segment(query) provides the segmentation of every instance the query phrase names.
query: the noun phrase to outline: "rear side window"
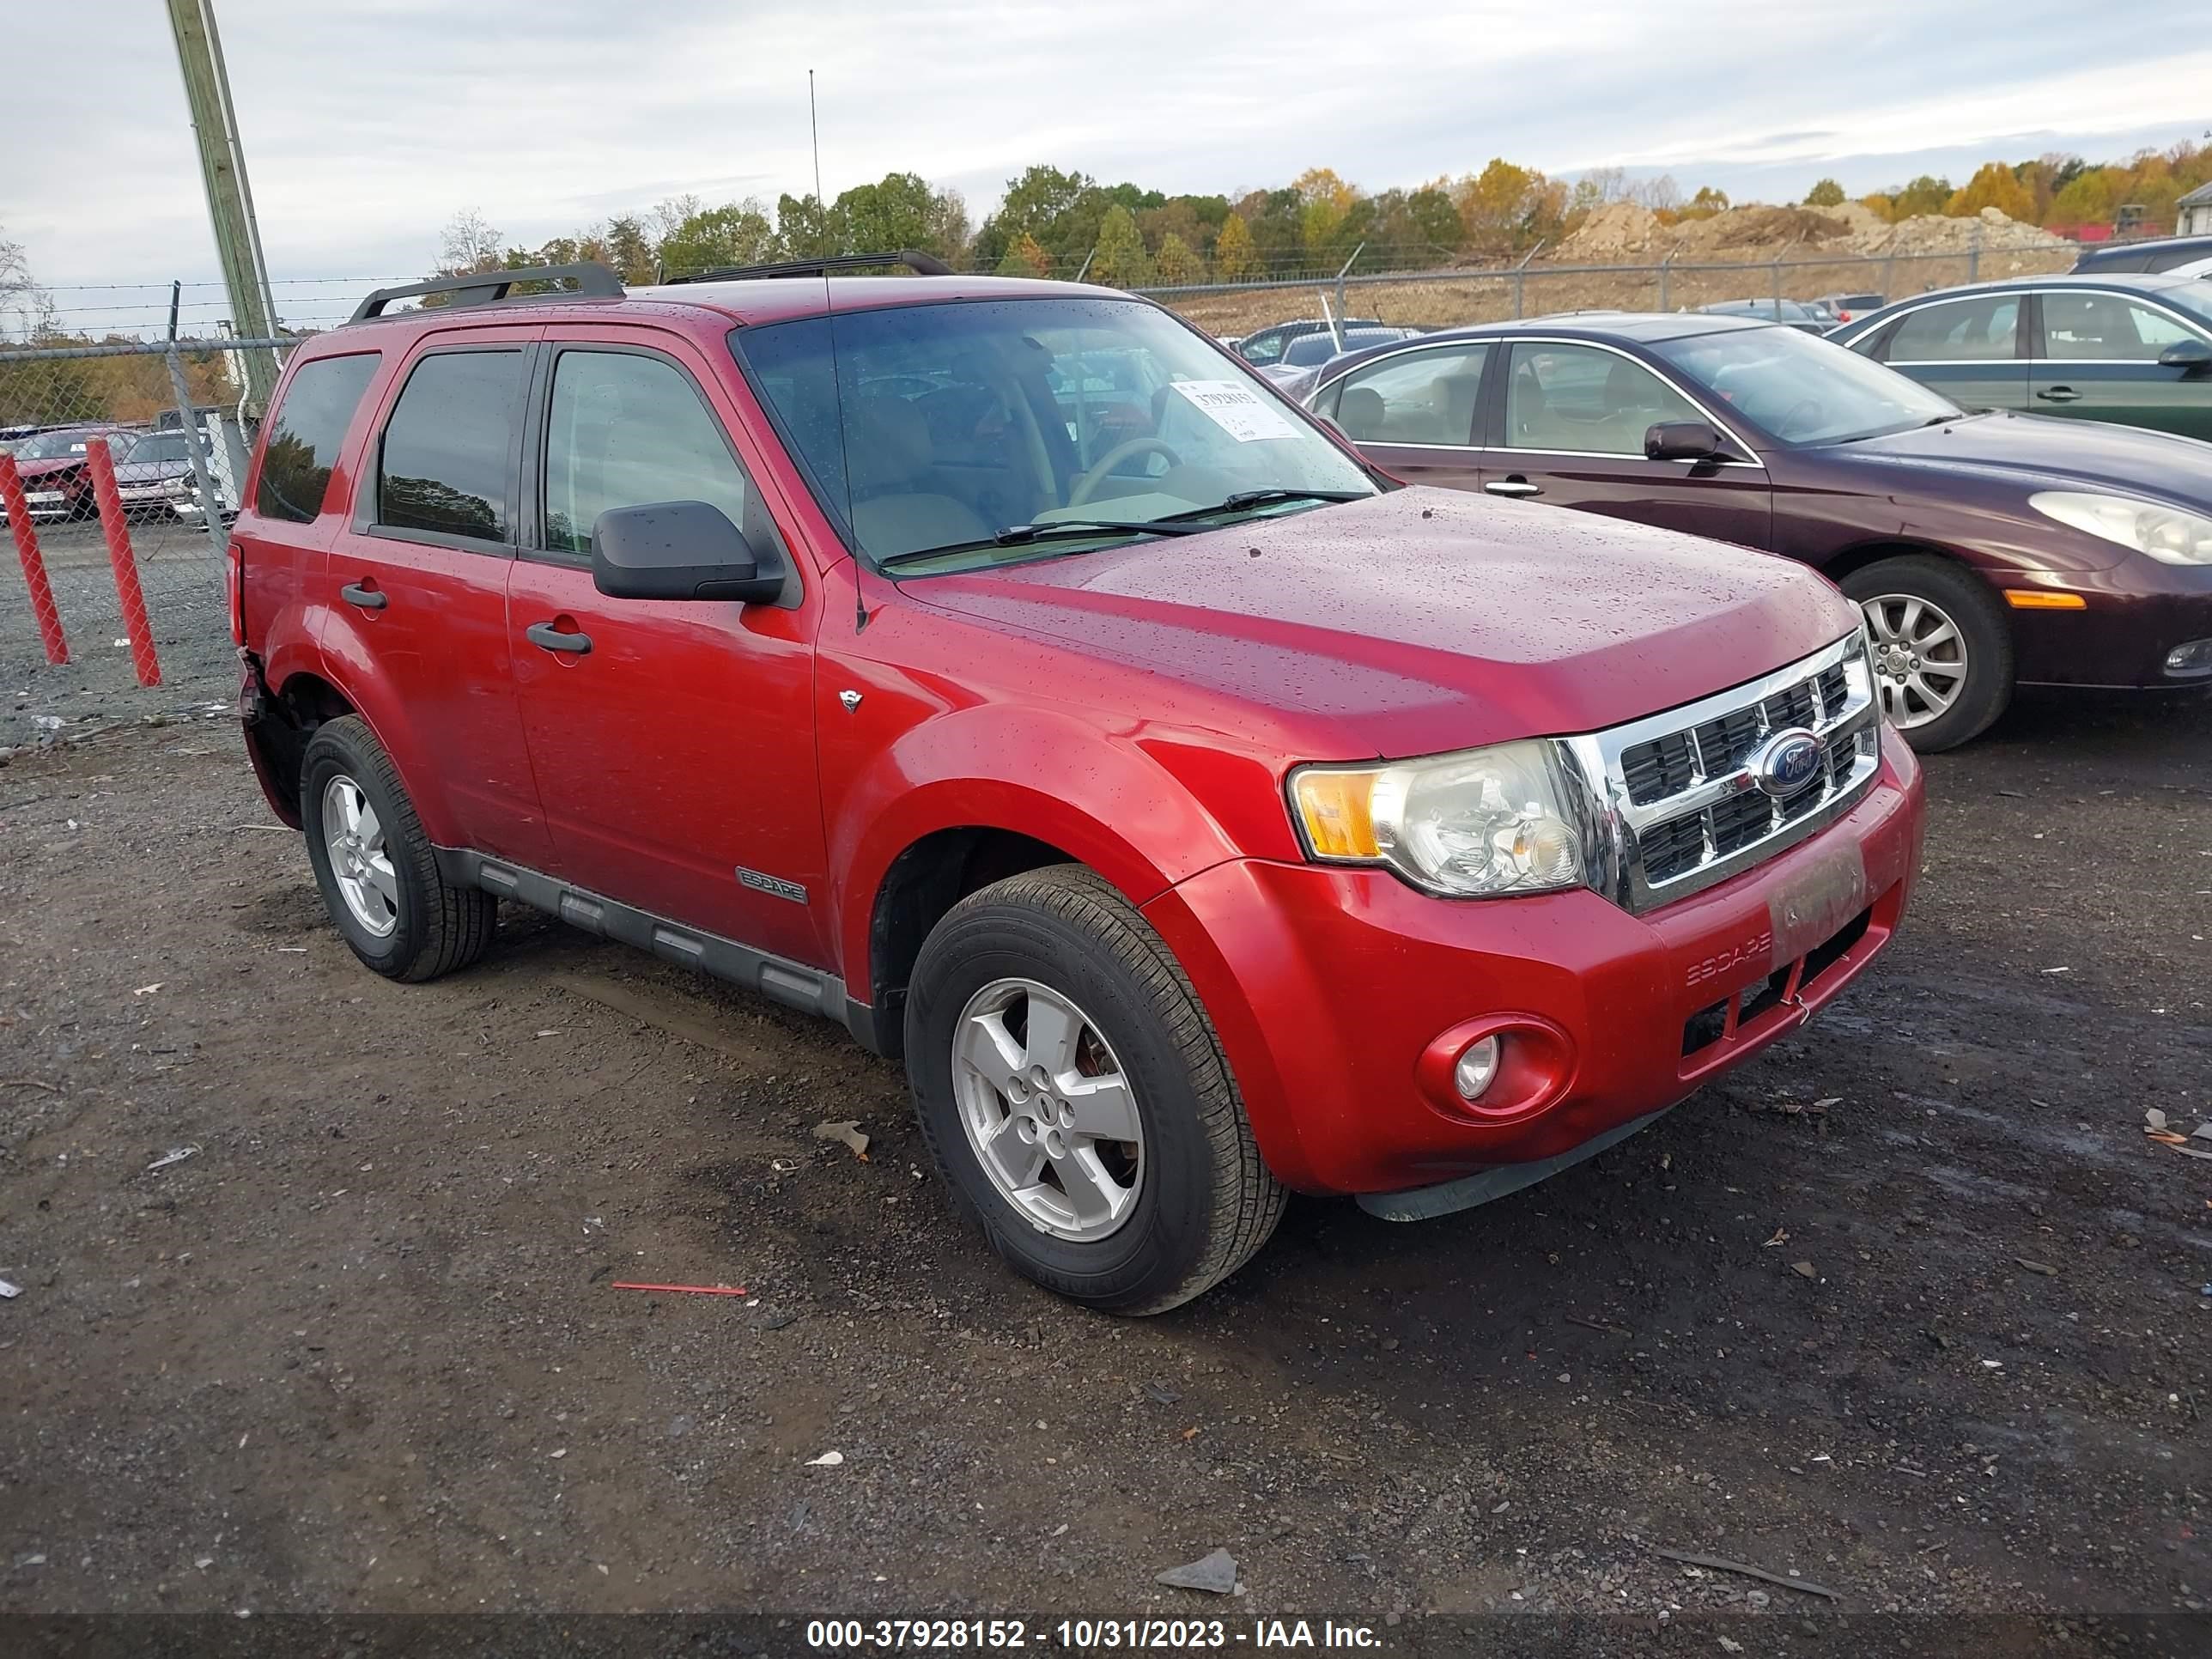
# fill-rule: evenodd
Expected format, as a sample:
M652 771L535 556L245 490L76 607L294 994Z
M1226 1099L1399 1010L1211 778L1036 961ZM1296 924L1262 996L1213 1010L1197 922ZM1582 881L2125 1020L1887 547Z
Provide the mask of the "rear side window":
M519 349L440 352L426 356L414 368L387 423L380 444L377 523L392 529L495 542L507 541L514 520L513 475L525 359Z
M2014 358L2020 306L2019 295L1989 295L1929 306L1907 314L1898 325L1884 356L1889 362L1943 362L2000 360Z
M1355 441L1456 447L1471 446L1475 410L1487 343L1477 343L1413 353L1391 358L1355 372L1340 383L1334 413L1339 424Z
M310 522L319 516L343 437L380 361L379 354L370 353L316 359L298 368L270 422L255 501L256 512L264 518L298 523Z

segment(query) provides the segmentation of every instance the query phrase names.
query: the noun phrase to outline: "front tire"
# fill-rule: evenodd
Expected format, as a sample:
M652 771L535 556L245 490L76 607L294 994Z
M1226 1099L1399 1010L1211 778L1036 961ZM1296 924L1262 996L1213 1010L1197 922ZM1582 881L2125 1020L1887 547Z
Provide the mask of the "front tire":
M915 967L906 1014L907 1063L924 1140L957 1200L1010 1266L1043 1286L1093 1308L1127 1316L1160 1313L1196 1297L1233 1273L1266 1243L1280 1218L1286 1194L1261 1161L1215 1032L1181 967L1137 910L1103 878L1081 866L1059 866L1019 874L979 890L954 907L929 934Z
M1886 716L1916 751L1932 753L1960 746L1981 733L2005 710L2014 690L2014 651L2008 622L1995 594L1974 575L1936 557L1909 555L1880 561L1847 576L1840 586L1861 607L1875 650L1874 680Z
M484 954L496 930L496 900L489 893L446 884L438 869L434 851L387 753L360 716L349 714L319 726L302 756L301 811L311 863L331 920L362 964L391 979L424 981L471 964Z

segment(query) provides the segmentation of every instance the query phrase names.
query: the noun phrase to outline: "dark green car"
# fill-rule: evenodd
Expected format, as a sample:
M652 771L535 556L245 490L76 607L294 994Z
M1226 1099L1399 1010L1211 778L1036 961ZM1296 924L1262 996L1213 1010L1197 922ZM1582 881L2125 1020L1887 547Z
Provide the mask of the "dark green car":
M2067 274L1986 283L1920 295L1852 321L1827 337L1899 370L1967 409L1997 409L2091 419L2143 427L2212 441L2212 279L2172 275Z

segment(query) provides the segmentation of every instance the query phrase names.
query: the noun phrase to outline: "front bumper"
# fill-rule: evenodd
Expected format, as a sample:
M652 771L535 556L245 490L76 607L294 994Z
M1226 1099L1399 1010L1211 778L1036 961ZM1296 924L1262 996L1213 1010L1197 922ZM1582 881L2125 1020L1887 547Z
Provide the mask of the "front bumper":
M2212 638L2212 567L2168 565L2139 554L2130 554L2109 569L2034 584L2036 591L2075 593L2085 602L2083 610L2013 609L2008 613L2014 640L2016 678L2021 684L2116 690L2172 689L2206 685L2212 678L2201 672L2176 676L2166 669L2166 653L2190 641Z
M1882 766L1869 794L1824 832L1713 888L1638 917L1586 890L1520 899L1448 902L1416 892L1385 872L1246 860L1214 866L1158 896L1144 910L1185 967L1217 1027L1263 1155L1279 1178L1299 1190L1342 1194L1400 1192L1450 1181L1490 1167L1550 1159L1671 1104L1802 1023L1863 970L1888 939L1905 910L1917 864L1923 805L1917 763L1892 730L1882 728ZM1498 1081L1471 1109L1451 1091L1452 1060L1468 1045L1494 1032L1505 1044Z

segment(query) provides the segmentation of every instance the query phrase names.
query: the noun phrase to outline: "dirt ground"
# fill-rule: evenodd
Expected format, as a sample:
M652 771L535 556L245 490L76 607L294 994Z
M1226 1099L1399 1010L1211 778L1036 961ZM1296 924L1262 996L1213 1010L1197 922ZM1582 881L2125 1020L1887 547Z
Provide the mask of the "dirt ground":
M228 721L122 730L0 767L0 1275L21 1288L0 1307L0 1613L769 1609L872 1617L923 1612L1358 1617L1395 1638L1455 1614L1615 1614L1645 1633L1736 1614L1680 1651L1782 1653L1826 1600L1660 1553L1706 1553L1814 1583L1852 1612L2061 1617L2050 1651L2081 1652L2099 1614L2201 1613L2212 1600L2212 1167L2146 1139L2147 1106L2188 1128L2212 1111L2212 704L2022 706L1982 743L1932 763L1929 853L1917 911L1878 969L1814 1025L1597 1160L1488 1208L1413 1227L1304 1200L1255 1263L1197 1306L1145 1323L1094 1317L1025 1286L989 1258L923 1168L900 1076L823 1027L548 921L514 913L482 967L430 987L394 987L359 969L325 921L298 837L272 829ZM1243 1593L1219 1600L1153 1581L1219 1546L1235 1555ZM746 1286L744 1298L622 1292L620 1280ZM848 1117L874 1138L866 1163L811 1131Z

